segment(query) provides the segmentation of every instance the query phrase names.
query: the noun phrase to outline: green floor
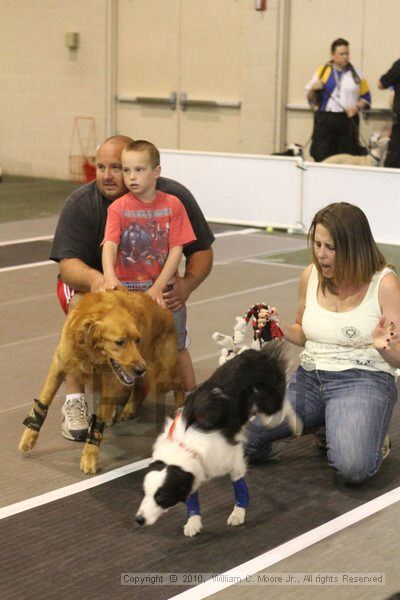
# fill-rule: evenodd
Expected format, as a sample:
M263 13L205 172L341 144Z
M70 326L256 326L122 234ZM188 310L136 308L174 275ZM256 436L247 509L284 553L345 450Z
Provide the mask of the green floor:
M288 264L301 266L305 266L311 262L311 252L308 250L289 252L266 257L267 261L275 261L281 264ZM378 244L379 247L389 264L390 264L396 269L397 273L400 273L400 246L384 244Z
M82 184L70 181L9 175L4 175L0 187L0 223L11 222L26 219L35 219L57 215L60 211L62 204L71 192ZM265 257L269 261L274 261L284 264L304 266L310 262L310 252L305 250ZM394 266L400 274L400 246L380 244L380 247L388 262ZM265 233L265 235L274 235L274 233ZM284 232L279 231L279 236Z

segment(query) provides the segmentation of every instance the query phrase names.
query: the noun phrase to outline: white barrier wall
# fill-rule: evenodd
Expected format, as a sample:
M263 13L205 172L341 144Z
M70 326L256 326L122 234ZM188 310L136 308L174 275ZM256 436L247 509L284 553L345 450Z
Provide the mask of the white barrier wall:
M380 243L400 244L400 170L390 169L317 164L312 162L301 163L299 159L268 156L189 152L166 150L161 152L162 172L165 176L178 180L191 190L209 221L264 227L268 226L290 228L302 223L308 228L315 213L321 208L332 202L345 201L359 206L367 215L375 238Z
M269 226L286 228L294 226L299 220L301 208L301 170L297 166L297 159L282 157L209 153L201 153L166 150L161 152L162 174L180 182L191 190L206 217L210 221L259 226Z
M321 208L332 202L339 202L344 201L359 206L365 213L368 218L375 240L382 243L400 244L400 170L392 169L343 166L335 165L326 165L311 163L305 163L306 169L304 173L302 201L302 220L307 230L315 213Z

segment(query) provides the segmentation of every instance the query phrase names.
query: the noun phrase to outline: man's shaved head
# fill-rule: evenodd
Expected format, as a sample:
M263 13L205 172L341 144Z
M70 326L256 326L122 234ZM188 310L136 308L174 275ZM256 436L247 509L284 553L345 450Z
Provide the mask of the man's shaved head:
M125 147L133 141L130 137L122 135L116 135L108 138L98 146L96 153L96 179L97 185L100 191L108 200L112 201L127 193L123 177L121 159L121 154Z

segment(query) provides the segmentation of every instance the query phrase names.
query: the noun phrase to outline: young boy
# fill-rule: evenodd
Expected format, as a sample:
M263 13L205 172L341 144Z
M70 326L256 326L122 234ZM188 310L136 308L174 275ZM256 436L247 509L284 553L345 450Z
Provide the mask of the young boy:
M166 306L163 300L163 291L175 276L181 259L183 245L190 243L196 239L191 225L183 204L176 197L156 190L156 181L161 171L159 150L149 141L138 140L129 144L122 153L122 166L125 185L130 191L110 204L108 210L103 245L102 261L106 287L112 289L121 284L125 286L131 291L147 292L162 306ZM186 344L186 307L173 313L177 330L179 350L184 351Z

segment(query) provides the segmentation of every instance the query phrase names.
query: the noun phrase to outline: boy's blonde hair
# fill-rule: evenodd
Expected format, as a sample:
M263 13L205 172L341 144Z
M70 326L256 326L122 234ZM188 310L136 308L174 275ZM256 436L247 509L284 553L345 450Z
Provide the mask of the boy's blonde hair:
M124 149L124 154L131 151L142 152L146 152L149 158L150 164L153 169L160 165L160 155L159 151L156 146L152 143L148 141L144 140L137 140L129 143Z

